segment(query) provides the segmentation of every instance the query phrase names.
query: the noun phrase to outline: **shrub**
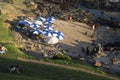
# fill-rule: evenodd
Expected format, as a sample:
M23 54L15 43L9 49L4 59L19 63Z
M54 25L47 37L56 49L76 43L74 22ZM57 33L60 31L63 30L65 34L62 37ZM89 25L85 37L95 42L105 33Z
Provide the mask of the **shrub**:
M54 59L59 59L68 60L72 60L72 59L69 55L61 54L56 54L58 55L54 55L53 58Z

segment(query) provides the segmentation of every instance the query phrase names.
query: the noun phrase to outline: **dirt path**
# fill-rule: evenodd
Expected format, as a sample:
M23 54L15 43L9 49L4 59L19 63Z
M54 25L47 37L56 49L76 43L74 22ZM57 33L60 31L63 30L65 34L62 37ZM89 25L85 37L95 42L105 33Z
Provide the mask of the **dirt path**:
M95 75L99 76L104 77L115 80L120 80L117 78L112 76L104 75L97 73L92 72L81 68L73 67L59 64L55 64L41 61L33 60L28 59L24 59L19 57L18 60L25 61L26 62L39 63L37 64L50 65L51 66L60 67L68 69L76 70L84 72Z

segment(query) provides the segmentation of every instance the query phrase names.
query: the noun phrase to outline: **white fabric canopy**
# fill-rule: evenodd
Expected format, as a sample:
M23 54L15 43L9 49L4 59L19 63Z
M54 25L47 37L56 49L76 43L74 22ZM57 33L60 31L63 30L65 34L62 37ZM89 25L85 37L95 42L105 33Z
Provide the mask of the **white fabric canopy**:
M57 39L57 38L53 36L46 39L46 41L47 44L54 44L58 43L59 39Z

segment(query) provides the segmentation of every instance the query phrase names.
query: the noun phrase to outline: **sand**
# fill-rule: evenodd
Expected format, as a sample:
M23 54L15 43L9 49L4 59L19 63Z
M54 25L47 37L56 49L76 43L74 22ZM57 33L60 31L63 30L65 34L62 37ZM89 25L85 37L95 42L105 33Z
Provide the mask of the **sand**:
M58 20L54 21L55 26L54 24L55 30L58 30L62 32L65 36L64 40L59 41L60 45L62 45L63 48L67 50L69 50L69 54L72 54L72 56L78 56L81 52L81 47L85 47L85 48L91 43L93 42L90 40L94 39L92 38L88 35L92 35L93 34L93 30L89 27L91 26L86 25L88 24L77 22L65 21L61 20ZM87 32L87 35L83 34Z

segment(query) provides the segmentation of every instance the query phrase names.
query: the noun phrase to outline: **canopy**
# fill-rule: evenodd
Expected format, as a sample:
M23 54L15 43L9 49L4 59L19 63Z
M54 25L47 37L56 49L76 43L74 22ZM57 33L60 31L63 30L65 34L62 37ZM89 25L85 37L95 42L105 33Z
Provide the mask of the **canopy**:
M34 29L38 29L40 26L34 23L29 26Z
M54 31L48 30L47 29L43 31L43 34L46 36L51 37L52 36L52 32Z
M51 17L47 18L48 23L49 22L53 22L52 21L56 20L55 17Z
M51 36L53 37L50 37L45 40L47 44L54 44L58 43L59 39L58 40L55 36Z
M44 25L51 25L51 22L46 21L45 20Z
M38 34L37 35L44 33L43 32L42 30L36 30L32 33L34 34Z
M51 26L43 26L46 28L44 29L53 30L55 29Z
M24 20L22 20L17 23L20 24L27 26L30 26L32 23L30 21Z
M52 35L59 39L59 40L63 40L64 38L64 34L62 32L58 31L54 31L53 33L52 31Z

